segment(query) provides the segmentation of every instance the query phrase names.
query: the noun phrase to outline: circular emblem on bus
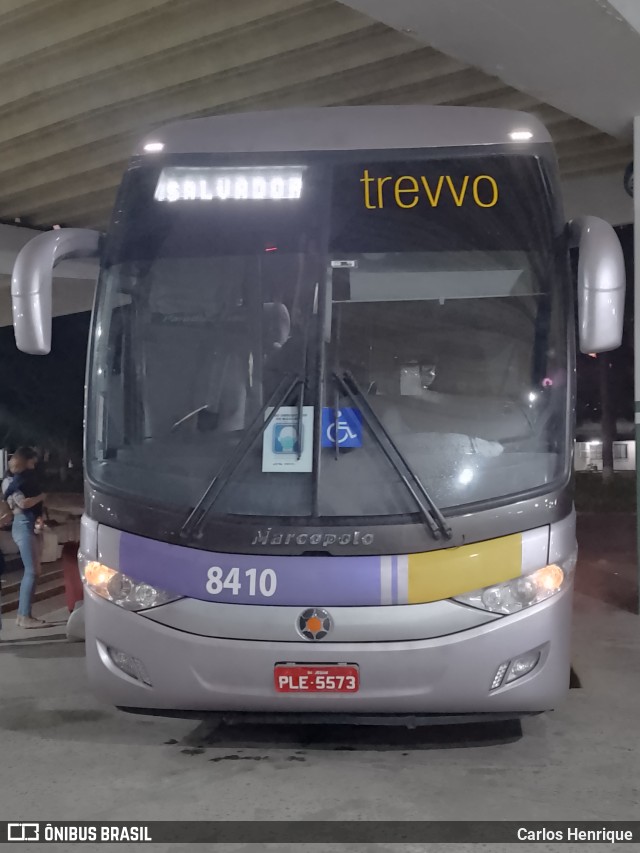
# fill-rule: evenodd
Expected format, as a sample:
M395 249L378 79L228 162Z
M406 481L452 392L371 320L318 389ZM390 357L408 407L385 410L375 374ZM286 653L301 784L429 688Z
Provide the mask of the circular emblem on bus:
M297 621L297 629L301 636L311 641L318 641L326 637L332 627L333 622L329 612L321 608L309 608L301 613Z

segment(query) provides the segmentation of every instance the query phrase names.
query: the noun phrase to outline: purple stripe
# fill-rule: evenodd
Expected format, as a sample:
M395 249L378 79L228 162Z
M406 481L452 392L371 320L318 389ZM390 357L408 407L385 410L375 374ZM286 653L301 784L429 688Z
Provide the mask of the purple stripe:
M340 606L379 605L381 600L380 557L303 557L229 554L203 551L156 541L122 532L120 542L120 570L135 580L148 583L176 594L198 599L229 603L307 606ZM266 569L271 569L276 578L275 591L270 595L265 595L273 581L273 574ZM236 595L230 584L235 580L241 584ZM220 571L211 572L212 567L219 567Z
M392 604L398 604L398 560L397 556L392 556L392 576L391 599Z

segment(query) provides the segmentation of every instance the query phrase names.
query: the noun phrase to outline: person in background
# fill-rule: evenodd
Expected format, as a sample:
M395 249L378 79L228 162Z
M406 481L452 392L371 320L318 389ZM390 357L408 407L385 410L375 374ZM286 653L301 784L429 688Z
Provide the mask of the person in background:
M0 531L1 531L9 527L13 520L13 515L5 501L0 501ZM5 557L3 552L0 547L0 633L2 629L1 607L2 591L2 586L3 576L6 569Z
M2 482L2 492L14 515L12 530L13 539L18 547L24 568L24 572L20 587L18 613L15 625L24 628L46 628L47 623L34 617L31 611L37 576L40 572L41 538L36 531L41 522L45 497L40 488L35 468L37 456L31 448L21 447L14 453L9 463L9 474Z
M38 461L38 456L37 452L30 448L25 448L26 453L29 457L27 464L27 469L24 473L24 486L26 493L34 497L42 496L41 488L38 476L36 472ZM42 533L44 526L44 499L32 507L32 512L35 517L35 533L38 534ZM42 541L39 539L40 547L40 553L42 550Z
M0 635L2 630L2 614L1 610L2 596L2 577L4 573L5 569L5 560L3 552L0 549Z

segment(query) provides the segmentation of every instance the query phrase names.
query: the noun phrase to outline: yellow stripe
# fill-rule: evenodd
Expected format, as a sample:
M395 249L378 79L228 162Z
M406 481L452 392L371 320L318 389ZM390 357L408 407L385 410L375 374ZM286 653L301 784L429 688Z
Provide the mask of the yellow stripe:
M449 598L456 595L510 579L521 574L522 562L522 534L515 534L465 546L408 555L408 603L419 603Z

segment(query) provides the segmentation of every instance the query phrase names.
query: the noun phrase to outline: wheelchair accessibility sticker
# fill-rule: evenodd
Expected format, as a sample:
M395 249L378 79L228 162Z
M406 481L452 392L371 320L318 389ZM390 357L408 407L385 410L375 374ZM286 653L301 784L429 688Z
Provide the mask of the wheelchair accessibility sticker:
M308 472L312 471L313 417L314 406L304 406L300 426L298 430L298 407L281 407L265 431L263 441L263 451L262 468L263 472ZM272 410L270 408L265 414L265 419L269 417Z
M333 407L323 407L322 416L322 447L335 447L336 443L341 448L355 448L362 447L362 416L360 410L353 408L341 408L336 411ZM337 416L337 430L336 427L336 414Z

